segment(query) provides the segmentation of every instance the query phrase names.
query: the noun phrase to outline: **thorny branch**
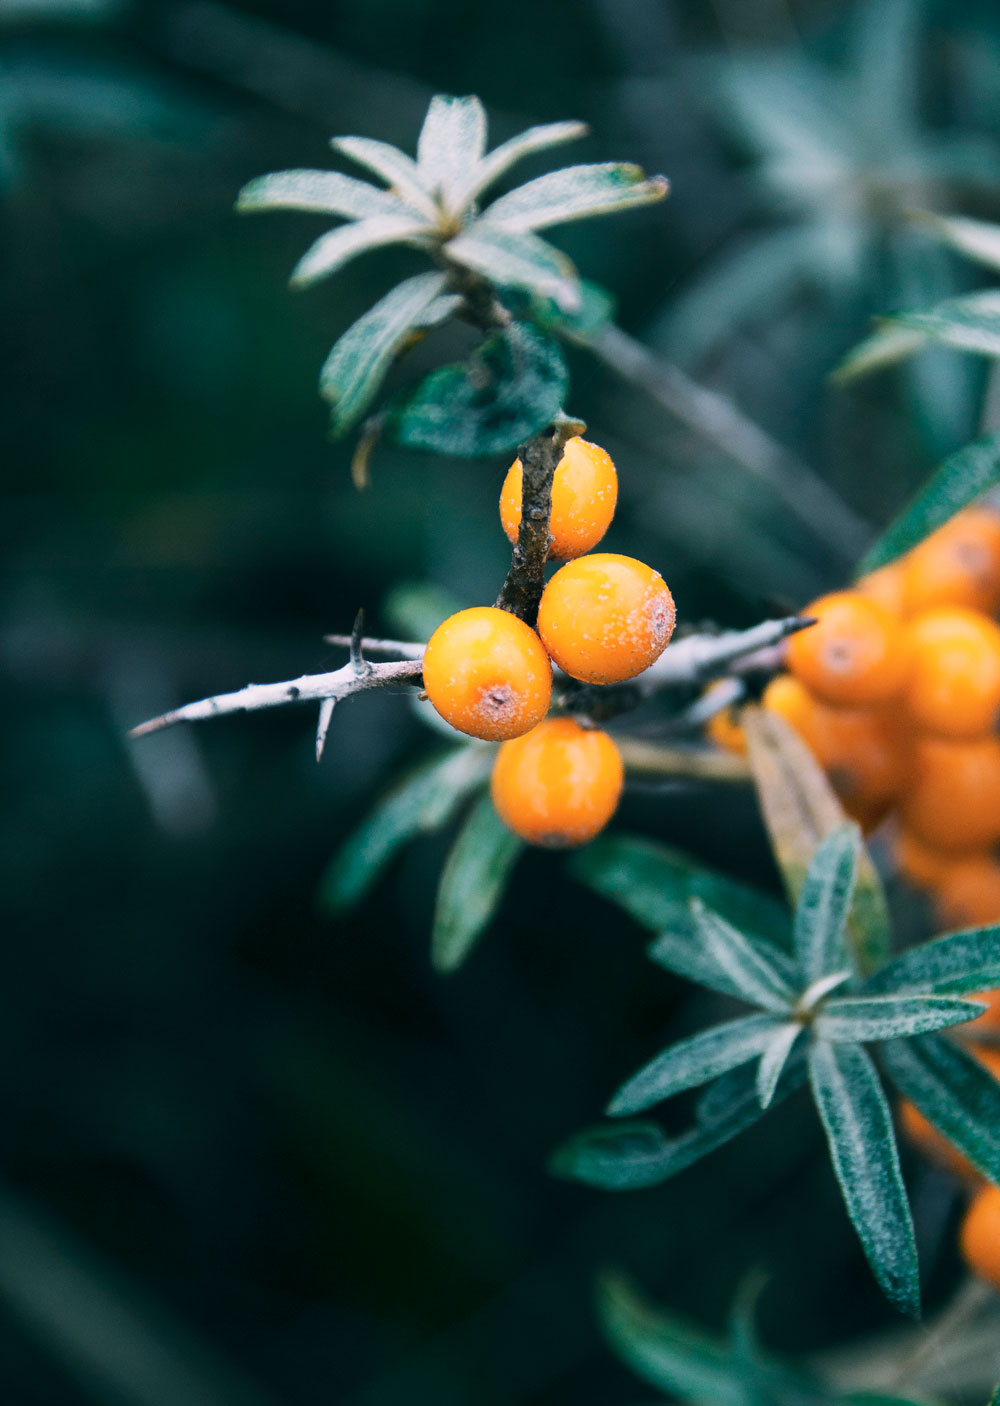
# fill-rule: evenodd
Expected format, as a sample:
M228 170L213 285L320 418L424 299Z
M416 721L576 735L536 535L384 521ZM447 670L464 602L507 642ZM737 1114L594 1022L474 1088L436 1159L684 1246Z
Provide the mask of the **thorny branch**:
M134 727L128 735L134 740L181 722L199 721L230 713L251 711L301 702L335 703L353 694L387 686L420 684L423 645L361 638L358 626L352 636L331 636L329 640L352 648L352 658L337 670L272 684L250 684L243 689L193 702ZM813 622L800 616L768 621L745 631L691 635L672 644L656 663L629 684L602 688L576 685L568 679L558 701L576 712L597 716L597 707L618 700L614 712L622 712L662 689L703 684L749 662L793 632ZM363 657L366 649L374 653L408 652L412 656L402 660L373 663ZM316 747L320 752L325 731L323 713ZM328 725L330 707L323 710Z

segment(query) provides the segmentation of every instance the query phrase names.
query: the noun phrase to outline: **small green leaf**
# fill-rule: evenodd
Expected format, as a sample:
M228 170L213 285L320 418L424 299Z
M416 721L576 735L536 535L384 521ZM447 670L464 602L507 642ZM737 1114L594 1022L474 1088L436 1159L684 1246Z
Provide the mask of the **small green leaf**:
M486 114L479 99L473 95L460 98L437 95L432 98L418 141L417 153L418 167L423 184L433 193L440 195L447 210L457 210L454 193L467 184L485 149L487 126Z
M396 354L414 328L421 326L432 305L449 302L441 296L447 277L442 273L426 273L403 281L353 324L335 344L320 373L320 393L333 406L332 427L335 433L342 434L359 420L373 401ZM461 298L455 294L450 300L451 308L461 302Z
M990 1180L1000 1184L1000 1084L984 1066L954 1042L939 1036L930 1035L889 1042L881 1047L880 1054L887 1072L906 1098Z
M782 977L779 970L760 943L754 943L733 926L704 906L699 899L691 899L691 911L697 937L704 950L705 958L717 972L724 974L731 983L730 990L746 1002L758 1005L767 1011L785 1014L795 1000L795 991ZM663 954L662 942L657 950Z
M869 374L883 370L913 355L927 345L929 338L928 333L894 323L884 322L871 334L849 352L838 365L832 374L833 381L838 384L845 384Z
M412 772L382 798L374 810L349 837L321 878L317 900L321 910L339 912L359 903L392 857L404 844L419 834L432 832L446 824L468 794L486 780L493 760L493 749L474 745L451 749L445 756L436 756Z
M798 1022L790 1022L776 1030L760 1058L757 1077L757 1093L762 1110L766 1110L772 1103L777 1085L797 1038L803 1031L803 1026Z
M428 220L436 222L439 217L439 211L416 163L407 155L392 145L370 138L351 136L331 139L331 147L385 179L392 191L410 207L418 211Z
M740 1000L750 999L733 962L719 963L717 945L702 943L693 914L682 924L672 925L647 947L647 955L661 966L691 981ZM790 1000L795 978L794 965L785 954L763 940L744 932L739 934L745 944L752 949L756 962L768 969L777 978L783 993L787 990ZM783 999L781 1009L789 1002Z
M516 316L533 322L544 330L558 334L575 343L586 345L615 317L616 304L611 292L590 280L578 279L579 306L573 311L567 311L559 307L554 299L512 287L501 290L502 299Z
M749 1061L763 1052L780 1023L771 1015L755 1015L720 1024L670 1046L631 1077L615 1094L606 1111L611 1116L621 1116L642 1112L676 1093L705 1083L728 1071Z
M484 795L473 809L454 843L441 875L432 935L432 962L439 972L450 972L461 964L496 911L512 867L524 848L522 841L504 826L497 814L489 795Z
M519 287L552 299L560 308L570 312L580 308L581 299L576 272L570 260L553 247L533 234L507 230L482 219L475 222L446 244L445 253L449 259L484 276L496 285Z
M823 1003L815 1019L815 1030L818 1037L832 1041L882 1041L897 1037L921 1034L974 1019L988 1008L984 1004L953 998L923 995L919 996L858 997L832 998Z
M795 948L804 984L809 985L824 977L850 966L845 939L845 928L857 879L858 858L861 844L860 832L855 824L838 826L823 838L816 850L803 883L795 913L793 932Z
M400 396L394 404L391 427L397 441L407 447L469 457L487 456L512 450L553 421L561 410L569 377L561 352L551 340L524 324L516 323L486 340L470 362L444 367L430 374L415 389Z
M350 219L365 219L382 215L412 215L398 198L365 182L334 172L318 170L289 170L267 174L252 180L240 192L235 206L239 212L249 212L282 209L318 212Z
M604 163L566 167L536 178L501 197L489 206L486 216L491 224L519 231L533 230L592 216L607 214L664 198L670 186L663 176L646 179L640 167L626 163Z
M941 937L912 948L899 955L873 975L865 984L865 994L875 994L920 991L938 994L977 992L1000 986L1000 925L972 929Z
M455 188L452 198L457 209L464 208L517 162L532 154L586 136L589 130L586 124L578 121L562 121L532 127L503 143L483 158L469 175L467 180Z
M890 1111L871 1059L859 1044L834 1044L816 1039L809 1049L810 1082L827 1138L834 1168L849 1213L875 1276L889 1300L902 1311L918 1318L920 1310L919 1275L911 1216L902 1178Z
M768 950L788 946L789 920L784 905L719 873L703 869L683 853L636 835L604 835L574 856L569 867L572 875L610 901L617 902L640 924L655 932L669 929L694 935L689 900L695 897L743 931L759 934L768 940ZM697 961L697 945L692 941L688 943ZM702 975L691 975L691 980L702 981ZM782 971L791 973L790 963Z
M989 267L1000 273L1000 225L965 217L943 216L929 212L920 212L918 220L945 243L959 252Z
M336 228L320 237L306 252L295 267L290 280L292 286L298 288L309 286L336 271L352 259L371 249L398 242L417 243L427 234L427 226L407 213L400 215L381 215Z
M768 832L791 902L796 905L813 855L824 837L845 823L846 818L823 770L803 740L781 716L762 708L748 707L741 713L751 768ZM884 963L889 951L889 918L881 883L868 853L862 847L858 863L858 875L846 931L859 971L864 975Z
M1000 433L993 433L961 449L946 459L924 487L869 551L859 567L859 575L874 570L902 555L994 484L1000 481Z
M893 315L889 323L919 333L932 342L993 357L1000 356L1000 291L992 289L947 300L926 309L907 310Z

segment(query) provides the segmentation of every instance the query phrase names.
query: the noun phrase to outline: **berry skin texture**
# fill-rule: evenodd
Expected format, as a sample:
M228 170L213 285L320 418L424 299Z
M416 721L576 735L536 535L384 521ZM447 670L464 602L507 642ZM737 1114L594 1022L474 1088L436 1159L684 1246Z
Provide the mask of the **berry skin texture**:
M982 1181L981 1176L964 1155L908 1100L902 1100L899 1107L900 1124L909 1141L917 1147L930 1160L935 1162L960 1179L970 1181ZM1000 1079L1000 1049L983 1046L974 1046L970 1043L966 1048L993 1074L994 1078Z
M1000 1289L1000 1188L994 1185L987 1185L980 1190L972 1201L963 1221L960 1232L960 1246L964 1259L972 1272L995 1288Z
M505 740L525 734L545 716L551 699L552 683L551 666L537 634L518 617L494 607L476 607L457 612L438 627L427 644L423 665L424 689L437 712L459 731L485 740Z
M969 742L955 741L919 736L912 745L910 773L899 805L903 824L930 848L952 853L985 848L1000 840L1000 742L992 737Z
M1000 607L1000 515L987 508L971 507L960 512L911 550L903 561L903 602L906 614L913 615L940 605L957 605L991 614Z
M503 823L530 844L551 847L572 847L588 842L607 824L617 807L624 781L624 767L617 746L606 732L583 728L570 718L549 718L522 737L504 744L499 751L490 782L493 802Z
M592 554L572 561L558 571L545 586L538 612L538 632L547 651L559 667L574 679L593 684L614 684L633 678L655 662L669 642L676 621L673 597L659 573L631 557L613 554Z
M848 813L867 829L873 828L899 794L905 779L905 760L893 714L884 709L834 708L817 701L797 678L785 674L772 680L765 690L761 701L765 708L782 716L799 733L825 771Z
M553 476L549 559L570 560L589 552L604 536L613 518L617 500L618 482L614 463L604 449L575 436L567 441ZM500 496L500 511L502 526L511 544L516 543L521 519L522 489L522 465L518 458L508 472Z
M911 667L903 698L904 708L915 727L943 736L966 739L982 736L995 729L1000 710L1000 628L984 616L963 607L941 607L914 618L907 631Z
M816 624L795 634L787 641L787 660L790 671L820 700L830 705L862 707L886 703L899 694L907 678L908 658L903 628L898 619L876 601L850 590L821 597L801 613L817 618Z

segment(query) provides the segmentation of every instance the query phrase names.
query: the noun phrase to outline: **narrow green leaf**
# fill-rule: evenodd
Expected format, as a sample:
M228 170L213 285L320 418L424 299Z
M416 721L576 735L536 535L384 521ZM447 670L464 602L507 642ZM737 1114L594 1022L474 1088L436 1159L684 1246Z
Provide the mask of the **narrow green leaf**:
M1000 290L993 289L946 300L930 308L907 310L894 314L889 320L891 324L919 333L932 342L993 357L1000 355Z
M814 1027L817 1037L831 1041L882 1041L897 1037L921 1034L974 1019L988 1008L984 1005L955 998L917 995L913 996L859 997L832 998L823 1003L815 1019Z
M420 212L426 219L437 222L439 212L416 162L394 146L371 138L349 136L331 139L331 146L359 164L386 180L391 190L411 208Z
M831 379L838 384L846 384L867 375L883 370L913 355L927 345L930 338L926 332L896 323L883 322L866 338L849 352L834 369Z
M790 725L777 714L760 708L746 707L742 715L750 763L763 815L791 903L796 905L814 853L825 836L844 824L847 820L825 774L810 750ZM868 853L862 847L858 862L858 876L847 926L849 944L862 975L874 970L886 960L889 950L889 917L881 882Z
M943 242L966 256L1000 273L1000 225L965 217L945 216L930 212L920 212L917 218L919 223L933 233Z
M640 167L626 163L604 163L566 167L546 174L519 187L489 205L487 216L491 224L519 231L533 230L582 218L610 213L664 198L670 185L663 176L646 179Z
M589 130L586 124L578 121L563 121L531 127L498 146L481 160L464 183L457 186L453 194L456 208L464 208L515 164L529 155L586 136Z
M780 1027L774 1033L760 1058L757 1077L757 1093L762 1110L766 1110L773 1100L778 1083L797 1038L803 1031L803 1026L798 1022L791 1022Z
M335 172L297 169L266 174L251 181L240 191L236 204L237 211L246 212L282 209L318 212L350 219L363 219L383 215L412 215L398 198L365 182Z
M701 868L686 854L642 837L614 834L602 836L574 856L570 864L571 875L607 899L621 905L637 922L655 932L669 929L694 935L688 902L695 897L745 933L752 932L768 939L768 952L777 947L788 948L789 920L784 905L719 873ZM792 966L782 950L782 975L790 976ZM696 953L698 944L691 941L688 945ZM691 980L703 981L702 975L692 975Z
M441 874L432 937L432 961L438 972L452 971L460 965L496 911L512 867L524 848L522 841L502 824L488 795L484 795L474 808L455 841Z
M642 1112L676 1093L705 1083L761 1054L780 1023L771 1015L754 1015L723 1023L674 1044L644 1066L617 1091L605 1111L611 1116L622 1116Z
M422 320L441 294L446 282L446 274L433 272L415 276L402 282L353 324L335 344L320 372L320 393L333 405L332 426L335 433L343 433L359 420L373 401L396 354L414 328L422 326ZM452 307L462 301L456 294L451 300Z
M573 311L580 307L581 297L576 272L570 260L553 247L532 234L505 229L485 219L476 221L447 243L444 250L449 259L484 276L496 285L520 287L552 299L562 310Z
M850 966L845 938L845 928L857 880L858 859L861 845L860 831L855 824L839 826L824 837L816 849L801 889L794 919L793 934L795 948L804 984L808 986L822 978Z
M939 1036L930 1035L888 1042L881 1047L880 1056L887 1072L906 1098L991 1181L1000 1183L1000 1084L986 1068L954 1042Z
M1000 925L971 929L941 937L912 948L897 956L867 980L864 989L866 994L900 993L918 991L936 994L978 992L1000 986Z
M814 1040L809 1051L810 1081L830 1149L832 1161L848 1211L876 1279L891 1302L902 1311L918 1318L920 1310L919 1275L911 1216L902 1178L890 1111L873 1064L861 1046Z
M574 311L567 311L559 307L555 300L539 294L513 288L500 290L503 301L515 314L535 323L545 331L554 332L577 344L586 345L613 320L616 310L615 300L609 291L590 280L577 279L580 301L579 306Z
M740 1000L750 999L731 962L728 966L719 962L714 944L710 947L701 942L694 918L689 915L682 926L671 926L646 948L649 958L667 969L691 981ZM760 962L771 970L790 994L793 990L795 973L794 965L785 954L764 941L744 932L741 936Z
M993 1392L988 1406L1000 1406L1000 1383L998 1383Z
M390 428L397 442L407 447L469 457L487 456L512 450L553 421L561 410L568 383L568 373L561 352L551 340L524 324L517 323L487 339L470 362L440 368L394 402Z
M957 451L946 459L923 488L868 552L859 567L859 574L864 574L888 563L908 551L930 533L1000 480L1000 431L986 436Z
M487 127L486 114L479 99L473 95L459 98L437 95L432 98L418 141L417 151L418 167L423 184L433 193L440 195L446 208L455 212L462 208L455 203L455 192L467 185L485 150Z
M795 1001L796 991L783 980L777 967L768 957L762 944L752 942L733 926L704 906L699 899L691 899L691 911L697 936L704 949L705 957L717 972L725 974L732 984L731 989L743 1000L760 1006L767 1011L785 1014ZM658 950L663 954L662 942Z
M290 281L292 286L298 288L306 287L331 274L358 255L371 249L398 242L417 243L427 232L427 226L409 214L397 215L382 215L333 229L322 236L307 250L294 269Z
M413 771L381 799L373 811L349 837L326 870L320 882L317 901L322 911L339 912L359 903L396 852L413 837L436 830L446 824L469 793L486 781L493 759L493 748L472 745L451 749L445 756L436 756Z

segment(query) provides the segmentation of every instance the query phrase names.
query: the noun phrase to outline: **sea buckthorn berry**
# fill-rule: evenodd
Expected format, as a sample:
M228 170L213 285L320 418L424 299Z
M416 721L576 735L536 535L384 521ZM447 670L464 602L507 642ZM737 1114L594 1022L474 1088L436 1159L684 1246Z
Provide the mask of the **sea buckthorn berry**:
M963 607L940 607L912 619L907 631L911 668L903 695L903 705L911 721L920 728L947 737L972 738L994 731L1000 712L1000 628L985 616Z
M454 727L468 735L489 740L503 740L520 736L536 725L548 711L552 687L551 665L537 634L518 617L494 607L476 607L457 612L438 627L428 642L423 661L423 686L435 709Z
M855 583L854 589L865 597L874 601L895 616L902 616L904 612L904 575L902 562L896 561L863 576Z
M981 1176L964 1155L908 1100L903 1100L899 1106L900 1124L909 1141L919 1148L927 1157L963 1180L976 1180ZM969 1045L969 1050L993 1075L996 1079L1000 1080L1000 1049Z
M956 863L956 856L927 845L916 835L906 829L901 829L895 841L894 850L897 871L916 887L933 888L941 879L950 865ZM977 856L989 857L989 851L977 852Z
M504 744L499 751L491 779L491 793L497 812L505 825L531 844L555 847L579 846L594 837L610 819L617 807L624 781L624 767L617 746L606 732L583 728L570 718L549 718L526 735Z
M903 601L907 614L916 614L939 605L958 605L992 614L1000 607L1000 515L985 507L971 507L960 512L911 550L903 561Z
M995 1288L1000 1289L1000 1188L988 1183L974 1197L962 1223L960 1234L960 1245L963 1257L972 1272Z
M899 804L903 824L929 847L952 852L984 848L1000 841L1000 742L993 737L972 741L954 741L924 736L912 742L910 772Z
M717 746L738 755L747 755L747 744L744 729L740 722L737 708L730 706L720 710L711 716L705 726L706 733Z
M669 642L676 621L673 597L659 573L631 557L613 554L592 554L568 563L553 576L544 589L538 612L538 632L553 661L574 679L593 684L613 684L633 678L655 662Z
M866 829L874 828L898 795L906 779L905 758L892 713L882 709L833 708L816 700L798 679L785 674L770 681L762 697L763 707L782 716L801 736L825 771L848 813Z
M1000 922L1000 865L990 854L968 858L962 858L947 866L934 887L934 907L941 924L947 928L956 930L970 927L991 925Z
M569 560L587 553L603 538L613 518L617 499L617 475L613 461L603 448L575 436L567 441L553 477L552 492L549 558L556 560ZM518 458L509 470L500 496L500 512L503 529L512 543L517 541L521 518L522 492L522 465Z
M906 679L908 659L903 629L899 620L877 602L855 592L846 591L825 595L801 612L816 619L817 623L791 636L787 643L787 662L792 673L821 701L836 706L871 706L889 701L901 691Z

